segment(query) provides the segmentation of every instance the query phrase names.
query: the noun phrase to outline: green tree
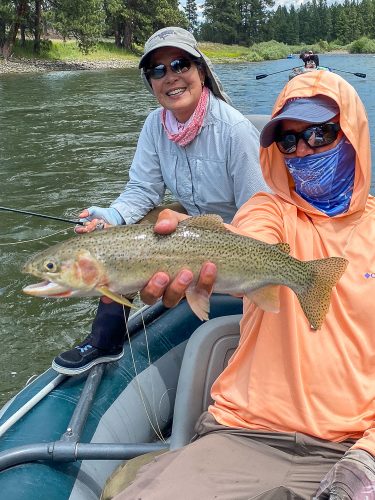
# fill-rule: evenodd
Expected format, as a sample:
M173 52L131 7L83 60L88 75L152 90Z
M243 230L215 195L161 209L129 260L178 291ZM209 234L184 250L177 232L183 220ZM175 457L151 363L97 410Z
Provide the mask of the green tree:
M188 30L195 34L197 30L198 24L198 18L196 1L194 0L186 0L186 7L184 8L186 16L188 23Z
M273 39L290 44L301 43L312 44L325 40L329 42L336 40L340 43L347 44L364 36L375 36L375 0L345 0L344 4L336 2L328 7L327 0L310 0L295 9L292 5L290 8L280 7L273 12L269 14L269 19L266 23L265 30L268 39ZM299 37L294 35L298 29Z
M375 37L375 11L374 13L375 7L375 0L363 0L358 7L359 16L363 21L363 25L364 35L370 37Z
M276 10L273 17L273 27L274 25L273 34L273 39L280 42L284 42L288 38L288 34L290 29L289 22L289 17L287 8L284 6L279 6Z
M339 40L342 44L346 44L350 42L350 20L348 11L345 7L341 5L338 11L337 19L336 24L336 29L335 29L337 40Z
M267 10L274 5L274 0L240 0L239 5L240 19L241 17L240 28L240 42L250 45L262 41L264 33L264 25L267 18Z
M289 45L294 45L299 44L299 31L300 33L299 24L299 19L298 14L293 4L290 8L289 14L288 16L289 30L287 31L284 43L291 44Z
M231 44L238 43L239 28L241 21L241 19L237 0L206 0L204 7L205 22L201 25L201 37L205 40L221 43Z
M103 0L53 0L51 3L51 8L48 13L48 19L52 26L57 31L65 38L74 37L77 41L80 48L83 52L87 52L97 41L102 35L104 31L104 26L105 14L103 6Z
M187 27L188 23L185 14L178 9L178 0L107 0L105 6L107 14L107 21L110 27L110 31L114 33L115 37L115 42L118 47L133 51L135 45L142 45L152 33L166 26L176 26Z
M13 52L14 45L21 26L25 22L29 8L29 4L27 0L16 0L12 2L5 1L1 8L0 13L4 16L2 19L2 35L3 41L1 47L1 53L5 59L9 58Z
M0 4L0 48L1 52L6 41L7 35L7 29L13 21L14 12L14 3L10 0L2 0Z

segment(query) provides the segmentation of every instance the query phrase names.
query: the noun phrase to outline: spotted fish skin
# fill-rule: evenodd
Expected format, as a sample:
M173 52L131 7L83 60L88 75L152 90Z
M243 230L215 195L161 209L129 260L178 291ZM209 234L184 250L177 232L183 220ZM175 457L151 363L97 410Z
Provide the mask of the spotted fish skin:
M208 319L208 298L200 296L194 288L203 262L212 261L217 265L217 277L214 288L216 293L243 294L266 310L278 312L278 289L274 285L285 285L295 292L312 327L316 329L320 327L329 308L331 290L343 273L347 265L346 259L336 257L304 262L289 256L289 245L283 243L272 245L228 231L219 216L207 216L191 217L180 223L175 232L169 235L157 235L152 226L140 225L117 226L103 231L97 231L72 238L41 252L29 260L23 271L57 284L64 291L64 295L49 293L36 293L37 285L24 288L27 294L45 296L69 296L69 291L76 291L80 295L103 293L120 302L119 294L130 295L141 289L156 271L165 271L173 278L182 268L188 268L193 272L194 280L187 293L187 299L193 310L201 319Z

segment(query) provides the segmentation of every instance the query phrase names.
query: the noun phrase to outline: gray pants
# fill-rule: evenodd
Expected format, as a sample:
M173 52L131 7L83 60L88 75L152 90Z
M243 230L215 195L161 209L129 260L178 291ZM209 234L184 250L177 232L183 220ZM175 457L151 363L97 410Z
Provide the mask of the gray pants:
M312 499L322 479L329 470L355 442L333 443L298 433L280 433L234 429L219 425L207 411L200 418L196 427L197 439L185 447L160 455L150 463L141 468L133 483L114 500L251 500L273 500Z

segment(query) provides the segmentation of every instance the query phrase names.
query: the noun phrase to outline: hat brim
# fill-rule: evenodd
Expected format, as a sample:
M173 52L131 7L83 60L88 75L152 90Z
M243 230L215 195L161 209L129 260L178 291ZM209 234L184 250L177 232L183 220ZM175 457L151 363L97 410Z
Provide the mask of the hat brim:
M145 63L154 51L160 48L169 47L178 48L186 52L194 57L201 58L201 53L189 45L181 42L176 42L160 41L160 43L156 44L150 51L144 54L141 58L138 66L140 69L143 68Z
M268 147L275 141L276 131L280 122L284 120L292 120L300 122L313 123L323 123L328 121L337 116L338 112L337 110L333 111L332 109L317 107L315 113L310 104L309 108L309 112L306 117L303 114L303 110L297 106L292 109L283 111L278 115L267 123L260 134L260 143L262 147Z

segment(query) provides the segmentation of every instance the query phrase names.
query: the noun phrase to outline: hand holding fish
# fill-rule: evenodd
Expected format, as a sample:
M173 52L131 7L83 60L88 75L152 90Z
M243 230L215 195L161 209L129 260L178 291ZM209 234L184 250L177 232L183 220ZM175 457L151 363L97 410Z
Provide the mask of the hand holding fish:
M79 214L79 218L85 222L85 226L77 226L75 229L76 234L89 233L99 228L107 228L111 226L119 225L124 223L124 221L120 214L116 209L112 208L104 208L93 206L85 209Z
M148 283L141 291L141 297L142 301L148 304L152 304L162 297L165 307L172 307L178 304L185 295L186 291L194 278L193 273L188 269L182 269L172 281L167 273L160 272L154 274ZM159 215L153 231L159 234L171 234L176 230L178 223L188 218L188 216L168 209L165 209ZM208 262L203 264L196 287L202 294L208 297L211 295L217 271L215 264Z

